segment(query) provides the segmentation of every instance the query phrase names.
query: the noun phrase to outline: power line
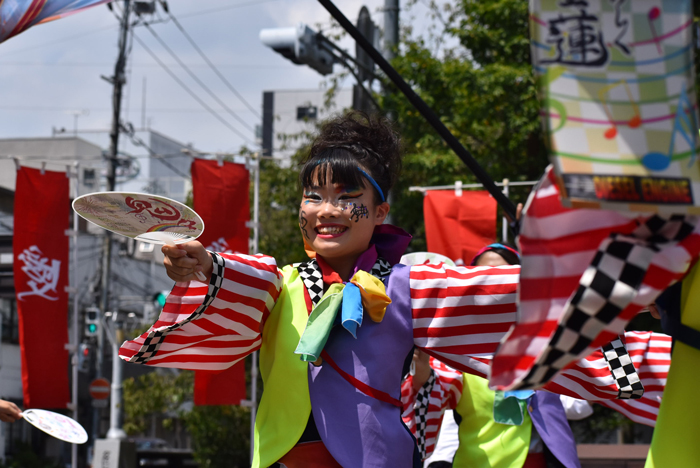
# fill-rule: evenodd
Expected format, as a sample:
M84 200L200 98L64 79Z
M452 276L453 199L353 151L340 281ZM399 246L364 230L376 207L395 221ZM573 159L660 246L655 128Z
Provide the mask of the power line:
M192 97L201 105L206 109L219 121L228 128L246 141L252 143L246 136L242 134L239 130L232 126L217 113L198 96L167 67L135 33L134 38L146 51L163 69L167 71L170 76Z
M21 49L15 50L1 55L2 57L40 48L47 46L58 44L87 36L96 33L119 28L119 25L109 25L111 26L106 26L96 29L84 32L83 33L54 40L50 42L39 44Z
M223 75L204 53L182 26L171 12L167 11L168 15L176 26L182 33L203 59L234 95L236 95L241 102L257 117L260 119L262 118L260 115L243 97Z
M250 125L233 111L203 82L184 64L174 52L160 37L147 22L145 26L157 40L189 75L222 107L233 117L247 129L254 133L256 131Z
M136 136L132 129L131 132L129 129L123 128L124 133L126 133L132 141L136 145L142 146L148 150L150 155L161 161L162 164L169 168L178 175L184 178L189 178L189 176L181 172L180 170L165 159L161 157L144 142L143 140Z
M234 9L242 7L259 5L261 4L274 2L280 0L256 0L254 1L248 2L231 5L225 7L221 7L212 9L189 13L186 13L180 16L180 18L188 18L222 11L227 10Z
M0 61L0 66L30 66L63 67L106 67L112 65L105 62L63 62L49 63L39 62L17 61ZM233 67L240 69L242 68L249 69L259 68L264 69L278 69L289 68L289 65L272 65L245 63L221 63L214 65L220 68ZM152 63L134 63L130 66L137 68L155 68L160 66ZM191 68L200 68L209 67L209 65L203 64L187 64ZM168 66L173 66L176 64L168 64Z

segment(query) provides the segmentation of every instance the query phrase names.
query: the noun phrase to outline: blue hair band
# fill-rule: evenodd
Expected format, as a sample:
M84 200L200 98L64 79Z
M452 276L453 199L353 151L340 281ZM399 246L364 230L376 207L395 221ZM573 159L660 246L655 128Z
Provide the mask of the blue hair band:
M367 179L374 187L378 192L381 198L381 202L385 202L386 200L383 192L375 180L366 172L362 169L358 167L358 169Z

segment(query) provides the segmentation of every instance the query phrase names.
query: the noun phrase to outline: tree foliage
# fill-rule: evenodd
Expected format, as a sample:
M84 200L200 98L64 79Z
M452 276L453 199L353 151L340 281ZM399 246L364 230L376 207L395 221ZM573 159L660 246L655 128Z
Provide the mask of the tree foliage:
M430 5L432 15L440 26L427 36L413 36L411 28L404 28L401 49L393 64L403 77L426 102L494 180L536 180L548 163L539 116L539 104L530 58L527 2L516 0L497 0L486 2L460 0L440 6L433 1ZM403 135L406 153L403 175L394 192L393 210L396 223L414 235L413 250L425 250L421 194L407 191L410 186L450 185L456 181L477 182L472 174L407 100L391 86L392 93L381 98L382 105L395 119ZM516 201L522 200L526 192L516 193Z
M250 409L237 406L196 406L192 408L194 375L193 371L184 371L174 372L161 370L143 375L136 379L132 378L124 380L124 401L125 415L124 430L130 435L146 434L154 416L159 416L164 427L171 427L174 417L180 418L184 423L187 431L192 438L194 458L201 468L241 468L249 466Z

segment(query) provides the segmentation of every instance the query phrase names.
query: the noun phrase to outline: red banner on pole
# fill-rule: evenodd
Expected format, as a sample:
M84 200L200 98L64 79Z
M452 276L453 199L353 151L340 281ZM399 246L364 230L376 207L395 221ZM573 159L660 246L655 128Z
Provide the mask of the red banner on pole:
M13 242L15 291L17 302L24 402L25 408L65 408L70 399L69 384L69 354L65 347L68 342L68 295L65 290L68 283L69 240L65 233L69 226L70 213L69 180L65 172L42 171L22 166L17 172L14 206L14 233Z
M194 159L191 168L193 187L194 209L203 218L205 230L198 240L209 250L218 252L241 253L248 253L249 230L245 223L250 219L249 194L249 173L244 165L212 160ZM246 396L245 371L244 362L240 362L223 372L195 371L194 401L196 405L237 405Z
M476 253L483 247L495 241L496 235L497 202L487 191L464 191L461 196L457 196L454 191L427 191L424 200L424 215L427 245L428 251L442 254L455 261L460 259L468 265Z

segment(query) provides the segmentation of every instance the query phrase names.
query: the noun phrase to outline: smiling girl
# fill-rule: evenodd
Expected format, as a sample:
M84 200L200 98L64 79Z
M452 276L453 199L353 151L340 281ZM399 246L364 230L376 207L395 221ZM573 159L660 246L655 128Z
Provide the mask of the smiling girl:
M453 268L430 265L407 267L398 263L411 237L395 226L383 224L390 208L386 198L400 171L400 141L387 120L352 112L324 124L299 172L303 193L299 210L299 228L311 260L279 269L274 259L264 255L220 254L206 251L198 241L164 248L166 270L176 283L158 320L146 333L122 346L119 356L130 362L191 369L224 370L259 348L264 390L256 420L254 467L383 467L388 468L421 466L414 439L401 421L400 386L416 347L465 372L485 376L489 357L516 317L515 293L519 277L519 266ZM203 272L208 282L198 282L194 273Z

